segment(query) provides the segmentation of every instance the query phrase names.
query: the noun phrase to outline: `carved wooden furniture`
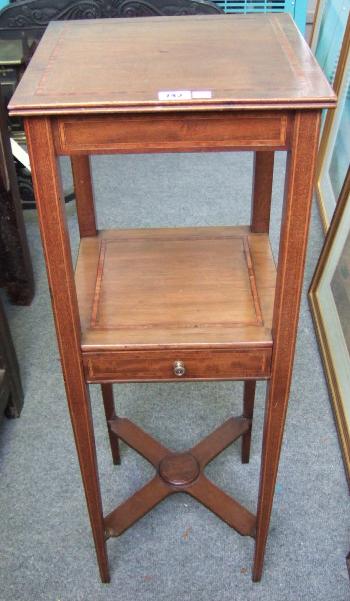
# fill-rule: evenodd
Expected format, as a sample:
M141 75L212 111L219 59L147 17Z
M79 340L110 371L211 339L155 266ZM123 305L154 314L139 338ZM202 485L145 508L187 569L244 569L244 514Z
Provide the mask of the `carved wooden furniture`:
M292 372L321 108L335 105L335 96L289 16L285 15L223 16L51 23L11 102L10 114L24 116L64 378L102 581L109 581L106 540L118 535L168 495L185 490L241 533L255 538L254 581L260 580L271 511ZM98 231L96 222L89 162L89 154L110 153L187 152L199 151L255 150L255 163L250 227L228 227ZM245 380L243 416L232 418L186 453L170 452L128 419L115 416L111 383L128 381L229 380ZM157 473L150 482L107 516L103 516L89 398L88 383L101 383L114 464L119 462L119 437L152 463ZM248 461L256 379L267 379L266 417L264 428L259 498L256 517L208 480L204 473L205 465L234 440L242 435L242 461ZM288 157L277 274L268 239L274 150L287 150ZM76 192L81 243L74 277L57 158L63 154L71 157Z
M14 163L11 148L5 107L3 104L0 89L0 286L5 288L12 303L23 305L30 305L34 295L34 281L32 265L27 241Z
M39 40L43 34L47 26L51 21L110 18L122 18L176 15L180 16L202 14L215 14L222 13L222 10L209 0L87 0L22 0L18 2L11 2L0 11L0 35L5 38L24 37L29 45L35 40Z

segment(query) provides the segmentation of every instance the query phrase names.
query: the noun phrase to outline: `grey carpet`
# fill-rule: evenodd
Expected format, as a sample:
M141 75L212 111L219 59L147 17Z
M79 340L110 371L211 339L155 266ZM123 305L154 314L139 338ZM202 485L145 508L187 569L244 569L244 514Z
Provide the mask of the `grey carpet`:
M348 491L334 421L305 293L324 237L317 212L314 207L294 374L263 578L260 584L252 584L250 573L254 547L253 540L239 535L188 496L180 494L169 498L122 536L108 542L112 582L108 586L100 583L67 409L35 212L25 215L36 276L37 292L31 308L7 307L20 363L26 395L21 419L13 421L5 420L0 427L1 480L0 485L0 601L138 601L295 600L344 601L350 597L345 558L350 546ZM247 223L249 219L252 163L250 154L221 154L101 157L94 161L99 227L134 227ZM240 414L242 391L241 383L180 383L124 385L114 386L119 414L129 416L169 446L179 450L190 446L232 414ZM153 471L149 465L123 444L121 467L112 467L99 389L92 385L92 398L104 508L106 513L144 483ZM238 442L224 452L207 469L211 478L255 512L257 495L265 387L262 383L258 388L250 465L241 466ZM284 155L277 156L272 227L273 247L276 252L284 163ZM77 247L77 230L74 204L67 209L74 254Z

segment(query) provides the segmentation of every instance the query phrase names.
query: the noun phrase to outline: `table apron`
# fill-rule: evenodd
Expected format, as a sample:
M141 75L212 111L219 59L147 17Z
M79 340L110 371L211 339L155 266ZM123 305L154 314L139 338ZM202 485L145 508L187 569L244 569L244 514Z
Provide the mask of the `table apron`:
M60 155L91 154L174 152L253 150L287 150L290 145L290 132L292 128L293 113L288 111L234 111L230 112L188 113L125 115L78 116L72 117L68 115L52 119L56 153Z

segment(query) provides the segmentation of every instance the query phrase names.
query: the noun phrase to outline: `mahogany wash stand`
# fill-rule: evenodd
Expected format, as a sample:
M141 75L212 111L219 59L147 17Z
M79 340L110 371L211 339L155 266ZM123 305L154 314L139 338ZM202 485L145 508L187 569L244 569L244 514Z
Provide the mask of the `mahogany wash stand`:
M335 96L290 17L284 14L257 15L170 17L95 21L51 22L11 102L10 114L24 117L49 282L67 396L102 582L109 582L106 540L124 531L167 496L180 491L190 494L240 533L255 538L254 582L261 578L291 379L306 248L321 108L335 106ZM250 226L98 231L96 224L89 154L221 151L255 151L251 219ZM232 418L186 453L171 452L129 420L115 416L112 382L244 380L243 416ZM103 515L88 383L101 383L114 464L119 463L119 437L154 465L156 473L146 485L108 515ZM256 516L212 483L204 474L205 465L242 435L242 462L248 462L256 380L267 379L266 413L264 426L259 496ZM272 256L268 237L274 153L277 149L288 152L277 271ZM71 157L81 242L74 274L58 162L60 155Z

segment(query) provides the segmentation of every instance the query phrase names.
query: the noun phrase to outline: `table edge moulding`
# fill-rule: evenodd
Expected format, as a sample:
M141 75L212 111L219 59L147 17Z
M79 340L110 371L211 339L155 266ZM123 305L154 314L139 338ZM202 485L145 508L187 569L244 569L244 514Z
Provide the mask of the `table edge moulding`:
M106 540L123 532L170 494L182 491L192 496L240 533L256 540L252 575L254 582L261 579L291 380L304 267L321 110L335 105L336 97L290 17L284 14L199 16L51 23L47 30L9 105L10 114L24 117L41 232L66 391L102 582L110 581ZM254 160L251 217L249 226L111 230L97 229L90 163L90 154L220 151L253 150ZM127 418L115 415L112 384L119 382L230 380L244 380L243 415L229 419L186 452L172 452ZM149 482L106 516L103 512L88 383L100 383L113 462L120 463L119 438L154 465L155 474ZM242 463L249 461L256 380L267 380L266 402L257 511L255 515L209 480L204 473L206 465L235 440L242 437ZM278 261L275 266L269 242L269 226L275 150L287 150L286 173ZM60 155L71 156L81 242L75 271L73 267L58 160Z

